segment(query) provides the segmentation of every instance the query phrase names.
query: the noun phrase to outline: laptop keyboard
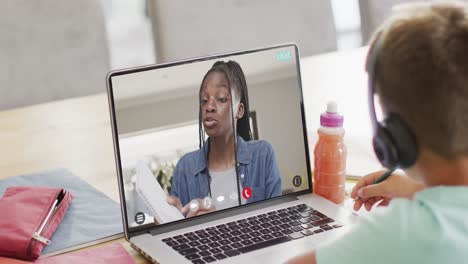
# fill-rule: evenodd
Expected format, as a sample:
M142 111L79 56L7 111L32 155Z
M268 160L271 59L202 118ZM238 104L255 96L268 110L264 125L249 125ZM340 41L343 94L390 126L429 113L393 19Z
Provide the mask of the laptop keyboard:
M328 231L342 226L330 218L318 211L304 204L297 205L262 214L200 230L162 239L162 241L194 263L208 263L256 250L312 235Z

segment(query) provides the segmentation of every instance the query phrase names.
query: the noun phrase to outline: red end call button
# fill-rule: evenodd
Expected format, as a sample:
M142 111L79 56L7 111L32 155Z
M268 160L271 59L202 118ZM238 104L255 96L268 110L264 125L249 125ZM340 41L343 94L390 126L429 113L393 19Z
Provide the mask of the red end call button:
M243 198L246 200L249 200L247 199L251 198L252 194L252 189L248 187L244 187L246 188L243 188L242 193Z

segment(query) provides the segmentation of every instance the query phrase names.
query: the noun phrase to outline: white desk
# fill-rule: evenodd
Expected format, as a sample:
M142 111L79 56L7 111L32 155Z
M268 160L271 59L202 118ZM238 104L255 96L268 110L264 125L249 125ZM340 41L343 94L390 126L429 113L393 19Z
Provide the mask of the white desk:
M60 101L0 112L0 179L23 174L59 167L67 168L75 174L105 193L118 202L118 193L107 99L105 94ZM346 141L349 149L348 164L358 174L366 173L379 167L372 152L370 144L370 124L367 111L367 77L364 71L364 60L366 48L352 51L339 52L306 58L301 61L303 86L308 124L319 124L319 113L324 112L326 101L332 99L338 102L340 110L345 116ZM123 243L140 264L146 262L139 254L132 250L124 240L117 241ZM316 131L310 131L310 137L316 137ZM312 147L315 142L310 142Z

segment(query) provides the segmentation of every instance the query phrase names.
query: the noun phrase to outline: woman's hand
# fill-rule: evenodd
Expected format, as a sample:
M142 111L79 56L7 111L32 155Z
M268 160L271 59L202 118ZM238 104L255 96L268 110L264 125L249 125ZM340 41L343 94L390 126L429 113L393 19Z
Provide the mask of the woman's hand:
M167 203L174 206L180 211L181 211L182 207L183 207L179 198L174 196L168 195L166 199Z
M383 206L388 205L392 198L411 198L413 194L425 188L424 185L404 175L393 174L383 182L374 185L373 182L386 172L382 170L382 171L373 172L363 177L354 187L351 194L351 198L355 199L354 210L359 210L364 205L367 211L370 211L374 204L380 202L379 206Z
M184 206L181 210L182 214L187 214L187 218L191 217L205 214L216 210L214 206L211 202L211 198L208 197L204 199L203 200L198 198L194 199ZM209 203L208 201L207 203L206 199L210 199Z
M168 195L166 198L167 203L174 206L180 211L182 209L182 205L179 198L178 198L174 196ZM156 220L158 219L154 218L154 223L157 225L161 224Z
M167 202L172 205L176 207L184 216L185 214L187 218L191 217L205 214L216 210L214 206L210 203L204 202L206 198L202 200L198 198L194 199L188 203L184 206L181 205L180 199L174 196L168 196L167 198Z

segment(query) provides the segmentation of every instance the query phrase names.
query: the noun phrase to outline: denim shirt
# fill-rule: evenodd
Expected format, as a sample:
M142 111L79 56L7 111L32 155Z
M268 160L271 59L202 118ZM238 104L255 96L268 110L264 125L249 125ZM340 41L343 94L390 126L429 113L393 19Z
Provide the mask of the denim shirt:
M278 196L282 194L281 178L275 155L272 146L267 142L263 140L255 140L245 141L238 135L237 147L237 162L238 175L242 188L249 187L252 189L252 197L246 201L250 203ZM183 205L185 205L195 198L203 199L204 197L209 196L209 185L205 153L208 153L208 145L205 141L204 148L185 154L178 162L174 171L171 191L171 195L178 197ZM233 188L238 188L234 185Z

